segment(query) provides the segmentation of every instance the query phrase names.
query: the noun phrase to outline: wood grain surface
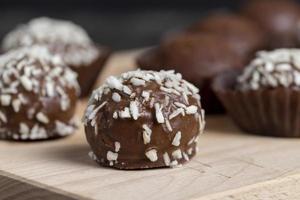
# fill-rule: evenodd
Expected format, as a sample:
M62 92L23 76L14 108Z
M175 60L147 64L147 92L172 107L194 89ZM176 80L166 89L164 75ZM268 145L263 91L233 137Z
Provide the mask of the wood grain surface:
M89 147L86 141L82 127L76 134L66 138L41 142L16 142L0 141L0 200L29 199L67 199L90 199L128 200L151 199L179 200L183 199L194 200L284 200L288 199L295 200L300 199L300 140L265 137L247 134L240 131L227 116L214 116L207 118L207 128L199 143L200 152L191 162L180 168L170 169L123 171L100 167L88 157ZM133 57L138 53L134 51L114 55L104 70L98 82L99 85L107 76L134 69ZM82 100L77 107L77 116L81 117L87 100Z

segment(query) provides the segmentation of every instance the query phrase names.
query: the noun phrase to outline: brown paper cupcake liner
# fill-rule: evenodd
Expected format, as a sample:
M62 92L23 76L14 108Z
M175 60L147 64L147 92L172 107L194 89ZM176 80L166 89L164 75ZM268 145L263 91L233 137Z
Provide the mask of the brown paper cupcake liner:
M240 73L236 71L231 71L218 76L214 81L212 87L220 100L234 121L242 130L253 133L267 136L288 137L300 137L300 90L297 90L289 88L264 89L241 91L235 89L237 76Z
M81 89L81 93L80 98L88 96L93 88L93 87L96 82L99 75L99 74L103 68L104 65L108 59L111 53L111 49L104 47L98 47L100 52L100 54L97 59L88 66L76 67L70 66L77 74L78 72L78 81Z

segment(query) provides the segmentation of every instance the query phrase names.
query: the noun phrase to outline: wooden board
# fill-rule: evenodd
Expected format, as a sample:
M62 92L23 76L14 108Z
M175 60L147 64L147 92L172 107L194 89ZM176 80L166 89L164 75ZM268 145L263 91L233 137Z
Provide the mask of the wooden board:
M89 147L86 142L82 127L76 134L63 139L41 142L14 142L0 141L0 200L29 199L93 199L128 200L149 199L156 200L160 199L171 200L192 199L203 200L262 199L300 199L300 141L296 139L285 139L265 137L245 134L237 129L227 116L215 116L207 118L207 128L199 143L200 152L190 163L180 168L132 171L123 171L100 167L88 157ZM115 74L134 68L133 58L137 52L114 54L98 81L99 85L108 75ZM78 106L77 115L81 117L86 101L81 101Z

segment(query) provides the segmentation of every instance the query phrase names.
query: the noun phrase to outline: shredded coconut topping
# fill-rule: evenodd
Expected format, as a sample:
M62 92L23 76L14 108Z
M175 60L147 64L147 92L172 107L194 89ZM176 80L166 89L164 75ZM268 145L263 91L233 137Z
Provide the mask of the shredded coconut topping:
M277 49L269 52L265 51L258 52L256 57L245 69L242 75L238 77L238 88L242 90L256 90L263 87L264 88L289 87L300 87L300 49Z
M20 128L18 133L10 133L10 127L2 127L0 134L10 135L13 137L20 139L42 139L47 138L47 133L45 128L46 124L52 123L46 113L42 112L43 104L47 99L55 97L68 108L70 103L69 95L65 89L72 89L75 91L79 92L79 87L76 74L63 64L59 57L53 56L46 47L38 46L34 46L30 47L25 47L14 50L0 56L0 96L1 112L0 117L1 121L6 122L11 119L11 115L15 113L6 112L7 109L2 106L10 106L13 112L18 113L22 107L27 108L26 113L24 118L33 121L34 119L36 123L30 129L27 124L20 122ZM50 88L54 88L50 96L48 90ZM60 134L61 130L57 130L57 134ZM76 128L72 125L72 131ZM56 125L51 126L55 129ZM49 130L54 132L55 130Z
M159 72L138 70L125 73L117 77L113 76L109 77L103 85L94 91L91 97L83 119L86 126L91 124L94 128L99 127L97 123L102 115L101 114L107 111L111 112L111 116L106 120L128 120L135 121L142 122L141 128L138 134L141 134L142 138L141 142L146 146L145 156L152 162L156 162L160 159L164 160L165 165L170 167L178 165L178 161L184 157L185 160L189 159L188 155L181 150L180 146L183 132L179 130L181 126L177 126L176 118L189 115L193 116L192 119L199 123L199 134L203 132L205 122L204 117L204 112L201 108L199 92L197 88L191 84L183 80L181 75L173 72L175 71L161 71ZM173 152L166 152L162 155L158 154L156 142L153 138L157 133L155 132L160 125L167 134L175 135L173 137L166 135L172 145L178 148ZM107 159L110 165L114 165L113 155L118 156L112 153L118 152L115 145L115 149L111 149L108 153ZM145 116L148 118L149 113L154 121L145 121ZM111 102L113 102L111 107L107 109L101 109Z
M183 98L188 98L188 96L193 96L193 97L198 95L198 89L191 84L183 80L181 74L175 74L174 71L162 71L158 72L150 71L146 71L136 70L138 71L133 71L122 74L120 77L116 77L112 76L107 79L103 86L93 92L91 100L101 101L101 97L106 94L110 91L115 90L112 94L112 99L117 103L121 101L120 94L117 93L117 91L122 92L129 96L132 100L129 105L122 110L119 110L119 118L132 118L135 120L137 120L139 116L138 101L135 100L135 95L133 95L131 87L144 85L150 82L155 82L160 85L163 92L167 88L173 94L179 96L183 96ZM165 117L163 114L163 109L164 105L159 103L160 102L155 102L155 98L151 97L151 101L150 98L151 91L143 91L141 95L147 103L150 99L150 106L155 108L156 118L158 123L165 123ZM195 105L186 105L179 102L174 102L175 106L179 107L179 109L175 111L167 118L171 119L175 117L179 114L185 115L186 114L193 114L198 111L198 107ZM171 131L170 123L167 123L168 129ZM170 97L166 97L168 104L170 100ZM88 120L92 120L90 117ZM184 108L184 110L180 109L181 108ZM116 115L113 116L116 118Z
M75 45L82 48L77 48L76 49L69 48L68 51L63 54L63 58L66 63L76 66L78 65L90 63L92 61L97 57L99 53L96 47L93 45L91 40L85 30L79 26L69 21L63 20L52 19L45 17L33 19L26 24L19 25L16 29L8 33L5 37L3 41L2 48L6 51L17 48L27 46L31 46L35 44L60 45L65 45L66 47L71 45Z

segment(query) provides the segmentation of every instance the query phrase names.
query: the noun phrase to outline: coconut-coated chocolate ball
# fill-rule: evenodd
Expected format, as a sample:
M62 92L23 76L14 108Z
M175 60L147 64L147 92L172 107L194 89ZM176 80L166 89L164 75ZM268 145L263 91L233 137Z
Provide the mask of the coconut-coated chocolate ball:
M34 44L42 45L46 45L52 53L60 55L65 63L74 71L78 74L78 79L81 89L81 96L85 96L88 95L94 84L98 76L98 75L109 55L109 50L105 47L97 45L92 41L85 30L79 26L69 21L46 18L46 17L33 19L27 23L19 26L7 34L3 41L2 46L3 51L6 51L20 47L26 46L30 46Z
M245 69L243 73L239 76L238 81L238 88L242 90L255 90L263 88L266 89L277 88L281 87L286 88L295 88L299 89L300 85L300 49L277 49L269 52L265 51L258 52L256 57Z
M246 3L242 10L242 14L257 23L262 30L264 30L267 35L269 46L270 49L281 48L288 48L295 47L297 43L297 28L299 23L300 15L300 9L299 5L296 1L290 0L251 0Z
M91 155L98 163L105 166L109 166L121 169L139 169L163 167L174 167L182 164L190 160L197 153L197 141L199 136L203 131L205 123L204 118L204 112L201 106L198 90L194 85L182 79L181 74L176 74L172 71L142 71L138 70L125 73L118 77L110 76L102 86L93 92L84 116L84 122L87 140L90 145L92 150Z
M32 46L10 51L0 56L0 138L19 140L42 140L52 138L62 137L73 133L76 127L74 117L75 105L79 92L79 88L77 80L77 75L67 67L63 63L60 58L49 53L47 48L38 46Z

